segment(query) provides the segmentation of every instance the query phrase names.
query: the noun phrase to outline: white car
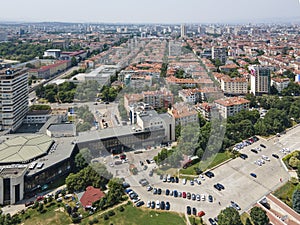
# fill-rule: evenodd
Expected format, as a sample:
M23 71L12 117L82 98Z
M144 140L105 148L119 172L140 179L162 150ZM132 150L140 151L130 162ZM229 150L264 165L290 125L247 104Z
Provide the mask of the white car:
M140 201L140 198L135 198L137 199L133 199L133 203L138 203L136 202Z
M268 156L262 155L262 159L266 161L270 161L270 158Z
M201 174L200 173L199 178L201 178L204 182L205 178L202 174Z
M147 207L150 208L151 206L151 201L147 201Z
M183 178L182 181L183 185L187 184L186 183L186 178Z
M196 200L199 201L201 200L201 198L199 194L196 195Z
M206 197L205 194L202 194L201 196L201 200L204 201L205 201Z
M156 202L156 208L159 209L160 209L160 201L158 199Z

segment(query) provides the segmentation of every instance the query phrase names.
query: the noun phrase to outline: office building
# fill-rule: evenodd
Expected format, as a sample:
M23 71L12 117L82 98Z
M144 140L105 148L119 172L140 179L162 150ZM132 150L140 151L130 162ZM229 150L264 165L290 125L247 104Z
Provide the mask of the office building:
M7 130L14 131L21 125L26 114L28 110L28 74L26 70L20 69L4 69L0 71L0 116L1 114L0 121L0 130Z
M249 67L249 69L251 73L250 81L251 83L251 90L250 90L254 95L258 95L267 94L270 92L271 79L271 75L270 70L268 67L258 66L257 65Z

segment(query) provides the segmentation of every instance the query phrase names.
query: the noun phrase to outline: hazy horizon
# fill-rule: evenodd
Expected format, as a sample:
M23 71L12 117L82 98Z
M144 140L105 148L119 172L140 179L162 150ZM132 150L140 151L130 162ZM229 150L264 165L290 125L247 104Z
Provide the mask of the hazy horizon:
M85 2L77 0L63 0L65 1L53 0L47 4L45 1L33 0L22 1L17 0L9 2L5 2L1 7L0 21L21 22L54 22L109 23L164 23L168 24L187 23L240 23L263 22L272 22L278 20L286 22L293 18L297 18L300 22L300 7L299 0L208 0L193 0L179 1L163 0L163 3L157 0L147 1L129 0L125 1L115 0L108 1L96 0L89 0Z

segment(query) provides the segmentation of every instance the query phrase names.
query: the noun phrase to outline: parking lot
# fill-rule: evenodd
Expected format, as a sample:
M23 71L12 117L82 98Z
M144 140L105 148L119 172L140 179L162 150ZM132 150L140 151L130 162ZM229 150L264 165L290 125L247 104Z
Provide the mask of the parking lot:
M119 177L125 177L127 182L131 185L131 187L145 203L145 208L148 201L169 201L171 206L169 210L185 213L188 205L197 209L197 211L205 211L204 219L208 221L208 218L217 216L222 209L230 205L230 201L236 202L241 208L240 212L247 211L254 204L264 196L276 189L289 179L289 175L286 171L280 159L273 158L272 154L276 153L281 159L284 154L278 150L284 147L288 148L292 151L300 148L300 141L296 139L300 134L300 126L288 132L280 137L267 141L262 139L250 145L243 148L240 152L246 154L249 158L243 159L239 157L213 170L215 177L211 178L206 177L199 186L196 182L191 186L189 181L184 185L181 178L178 183L173 183L163 182L156 173L151 178L148 171L157 166L153 163L148 165L144 159L150 159L157 154L158 149L152 150L139 154L127 153L130 162L133 162L137 167L139 171L138 175L130 175L128 165L122 165L113 167L113 171L118 171ZM165 189L174 190L181 192L188 192L196 194L205 194L207 200L203 201L191 200L182 197L166 196ZM147 191L147 188L140 185L139 180L145 178L153 188L162 188L162 195L154 195L153 191ZM262 154L271 159L260 166L254 163L256 161L262 158ZM225 189L219 191L212 186L218 182L224 185ZM252 152L250 149L260 147L261 151L257 153ZM147 170L143 170L140 161L142 161L148 166ZM208 202L207 195L212 195L214 200L212 203ZM266 148L261 147L260 144L266 145ZM256 178L249 174L254 173Z

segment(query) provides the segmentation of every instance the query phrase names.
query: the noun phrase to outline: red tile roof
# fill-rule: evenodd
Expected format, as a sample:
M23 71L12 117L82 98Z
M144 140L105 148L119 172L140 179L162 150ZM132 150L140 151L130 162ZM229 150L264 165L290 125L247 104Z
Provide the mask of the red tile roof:
M85 193L83 195L80 200L81 203L84 208L88 206L91 206L92 204L93 203L105 196L105 194L99 189L97 189L91 186L88 186L86 189Z

